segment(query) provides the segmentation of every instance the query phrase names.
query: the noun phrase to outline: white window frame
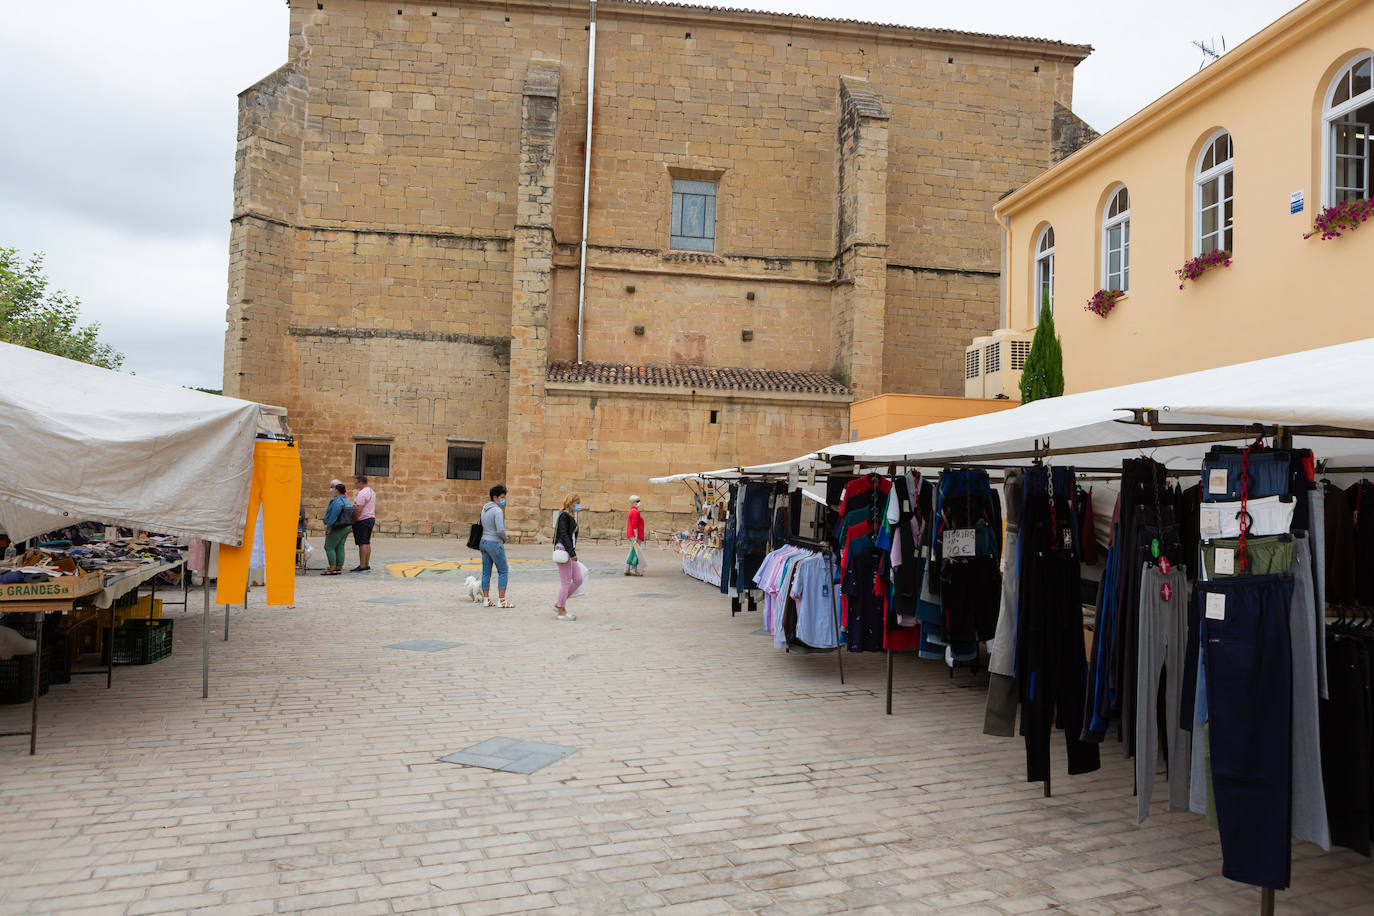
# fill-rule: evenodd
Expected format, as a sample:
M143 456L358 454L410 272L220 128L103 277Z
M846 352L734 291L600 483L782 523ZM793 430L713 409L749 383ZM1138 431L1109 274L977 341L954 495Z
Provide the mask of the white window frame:
M1109 290L1119 289L1124 293L1129 293L1130 254L1130 199L1128 186L1121 183L1112 188L1102 212L1102 251L1101 274L1104 289ZM1110 259L1111 249L1109 242L1111 231L1119 227L1122 229L1120 284L1111 283ZM1108 216L1112 206L1123 190L1127 193L1127 205L1125 210L1112 216Z
M1201 149L1195 164L1193 252L1195 256L1202 255L1204 242L1203 217L1205 209L1215 208L1218 213L1218 229L1212 234L1224 241L1229 228L1234 246L1234 227L1223 224L1226 203L1231 202L1234 207L1234 139L1227 130L1219 130L1211 135ZM1227 137L1231 155L1221 164L1214 163L1212 167L1204 171L1202 167L1203 160L1219 138ZM1212 181L1218 181L1217 203L1205 208L1203 201L1203 188ZM1224 177L1232 173L1232 197L1226 197Z
M1371 88L1333 107L1332 100L1340 83L1361 61L1374 58L1374 51L1364 50L1354 55L1340 67L1328 86L1324 97L1322 131L1322 202L1324 206L1335 205L1335 160L1337 156L1333 136L1336 125L1342 123L1351 123L1348 119L1358 110L1374 103L1374 63L1371 64ZM1371 197L1369 140L1366 144L1364 190L1366 197Z
M1032 306L1033 326L1038 326L1040 318L1045 289L1048 288L1050 311L1053 315L1054 299L1055 249L1052 225L1046 225L1036 239L1034 266L1033 299ZM1048 284L1042 281L1042 262L1048 264ZM1047 237L1051 238L1050 243L1046 248L1045 243Z

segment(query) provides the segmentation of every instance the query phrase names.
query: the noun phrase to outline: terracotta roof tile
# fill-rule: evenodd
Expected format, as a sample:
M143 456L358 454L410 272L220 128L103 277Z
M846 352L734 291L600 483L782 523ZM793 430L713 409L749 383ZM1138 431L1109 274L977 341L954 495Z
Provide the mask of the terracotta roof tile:
M643 385L656 387L703 388L727 390L793 392L835 395L849 395L849 387L830 375L823 373L717 367L632 365L601 363L554 362L549 365L546 378L551 382L586 382L604 384Z

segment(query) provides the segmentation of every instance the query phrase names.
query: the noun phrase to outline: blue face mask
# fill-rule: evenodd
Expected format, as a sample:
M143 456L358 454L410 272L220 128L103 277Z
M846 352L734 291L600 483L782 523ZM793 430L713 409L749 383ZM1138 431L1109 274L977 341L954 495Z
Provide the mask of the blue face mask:
M580 512L583 506L579 503L574 506L574 512Z
M506 498L502 497L497 502L499 506L504 507L506 504Z

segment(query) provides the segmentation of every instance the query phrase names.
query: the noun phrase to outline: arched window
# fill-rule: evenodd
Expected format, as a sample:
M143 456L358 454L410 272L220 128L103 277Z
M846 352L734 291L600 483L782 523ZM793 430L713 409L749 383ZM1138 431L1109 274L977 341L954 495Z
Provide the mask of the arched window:
M1052 314L1054 297L1054 274L1055 240L1053 226L1047 226L1040 235L1036 246L1034 295L1033 308L1034 324L1038 325L1042 309L1047 303Z
M1323 118L1325 160L1323 169L1324 187L1323 198L1326 206L1370 197L1370 132L1374 117L1374 54L1366 50L1353 59L1338 73L1327 93Z
M1233 251L1233 153L1231 135L1223 130L1213 136L1204 147L1198 159L1195 174L1196 223L1194 254L1198 255L1215 250Z
M1128 191L1125 186L1120 186L1111 195L1104 211L1103 222L1103 271L1104 289L1129 291L1130 244L1130 204Z

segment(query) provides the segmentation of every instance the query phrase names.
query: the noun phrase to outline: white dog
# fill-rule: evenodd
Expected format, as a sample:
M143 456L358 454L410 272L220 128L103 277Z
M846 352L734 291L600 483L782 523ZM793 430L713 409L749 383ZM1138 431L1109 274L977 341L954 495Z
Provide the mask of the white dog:
M464 584L467 589L470 599L475 603L481 603L484 599L480 586L479 579L475 576L470 575L466 579Z

